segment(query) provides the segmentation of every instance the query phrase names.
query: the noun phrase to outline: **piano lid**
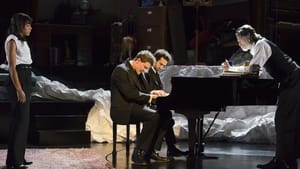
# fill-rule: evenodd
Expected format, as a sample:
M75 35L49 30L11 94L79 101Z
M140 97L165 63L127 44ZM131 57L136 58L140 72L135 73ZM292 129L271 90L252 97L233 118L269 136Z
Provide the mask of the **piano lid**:
M247 100L246 98L259 96L261 98L267 98L271 99L273 105L275 104L277 95L277 84L274 80L270 79L245 78L237 77L172 77L171 81L172 89L169 96L160 98L157 99L157 104L159 107L163 107L174 110L178 109L208 111L219 111L223 109L229 105L243 105L262 104L266 104L266 102L257 103L253 103L251 99ZM246 94L245 99L240 97Z
M233 88L234 83L232 79L224 78L212 78L190 77L172 77L171 82L172 86L172 90L169 96L162 98L158 98L157 104L161 107L163 103L163 106L167 106L171 109L191 109L205 111L219 111L227 105L231 105L234 104L234 86Z

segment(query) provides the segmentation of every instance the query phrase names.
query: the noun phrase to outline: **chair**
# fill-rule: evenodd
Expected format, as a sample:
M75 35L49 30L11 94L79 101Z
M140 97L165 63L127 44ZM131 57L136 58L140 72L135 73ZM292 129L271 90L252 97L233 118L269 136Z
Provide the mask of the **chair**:
M130 155L129 154L130 140L130 125L136 125L136 136L138 137L140 133L140 123L129 123L131 124L126 124L126 156ZM116 149L117 135L117 125L121 125L122 124L118 124L114 122L113 123L113 145L112 158L114 168L116 165L116 157L117 153Z

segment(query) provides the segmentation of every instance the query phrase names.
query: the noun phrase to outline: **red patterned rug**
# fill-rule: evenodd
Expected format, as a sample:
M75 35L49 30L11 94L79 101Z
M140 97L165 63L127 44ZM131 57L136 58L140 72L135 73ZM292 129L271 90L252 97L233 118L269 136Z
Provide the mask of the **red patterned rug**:
M85 148L68 148L60 149L56 148L46 149L35 149L29 148L31 149L26 149L26 153L25 156L28 161L33 161L33 164L28 166L29 169L111 169L112 165L108 162L105 159L100 153L93 149ZM7 149L0 149L0 164L1 168L5 168L5 164Z

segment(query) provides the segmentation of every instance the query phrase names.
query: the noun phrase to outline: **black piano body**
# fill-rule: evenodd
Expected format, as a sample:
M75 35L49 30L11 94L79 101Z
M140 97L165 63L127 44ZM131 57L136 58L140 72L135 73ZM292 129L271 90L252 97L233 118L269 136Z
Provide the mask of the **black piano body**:
M185 115L188 121L189 137L189 150L192 155L203 155L204 146L203 135L203 120L204 114L208 114L212 111L221 111L230 105L257 105L261 104L266 105L275 105L277 98L277 84L274 80L270 79L247 78L237 77L232 77L172 77L171 81L172 89L169 96L158 98L156 103L157 103L158 108L174 110L178 113Z

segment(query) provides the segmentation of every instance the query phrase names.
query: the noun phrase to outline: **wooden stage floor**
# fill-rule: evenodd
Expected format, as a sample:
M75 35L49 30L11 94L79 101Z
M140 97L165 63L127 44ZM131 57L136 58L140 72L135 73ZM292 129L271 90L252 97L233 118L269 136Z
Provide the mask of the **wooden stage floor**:
M274 152L274 145L250 144L238 143L216 142L208 142L205 146L204 154L209 157L217 157L212 159L203 159L199 157L192 158L188 157L176 157L172 162L168 163L152 163L152 165L147 167L143 166L144 167L132 165L131 159L131 154L135 145L131 144L130 155L127 157L125 150L125 144L119 143L117 145L117 169L183 169L241 169L239 168L248 169L255 169L257 164L262 164L267 162L273 158ZM98 150L102 155L105 155L108 161L112 161L111 150L112 152L112 144L108 143L93 143L91 147ZM187 150L187 141L179 141L176 146L183 150ZM166 154L166 146L164 143L160 152L161 156Z

